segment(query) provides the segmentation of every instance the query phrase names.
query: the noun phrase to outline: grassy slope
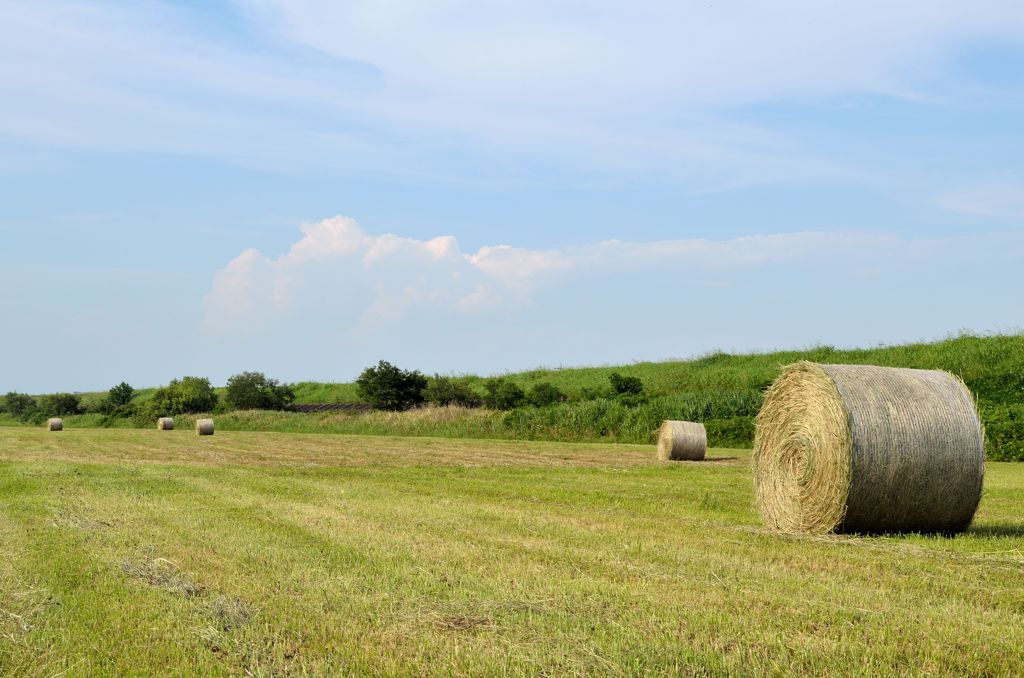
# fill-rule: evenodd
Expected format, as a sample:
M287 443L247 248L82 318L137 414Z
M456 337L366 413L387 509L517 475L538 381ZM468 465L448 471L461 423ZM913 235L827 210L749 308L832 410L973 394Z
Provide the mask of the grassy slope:
M1001 402L1007 399L1024 400L1024 335L982 337L962 336L941 341L864 349L839 350L828 347L817 347L804 350L736 355L717 353L691 360L635 363L630 365L539 369L505 375L525 388L547 380L572 395L578 395L584 388L603 389L608 387L608 375L613 372L640 377L649 393L656 396L685 393L760 390L772 382L781 366L803 359L819 362L867 364L949 370L962 376L983 398L996 399ZM358 396L353 383L301 382L293 385L299 403L358 402ZM105 392L82 393L84 402L96 402ZM147 399L155 389L140 389L139 401ZM482 377L469 374L468 379L479 387Z
M157 675L173 666L179 675L378 674L735 674L1021 674L1024 670L1024 591L1019 584L1024 562L1024 465L990 463L984 497L972 531L955 539L916 536L789 538L763 533L753 512L748 454L716 450L717 464L657 464L649 447L232 433L201 439L184 432L85 430L54 434L13 428L0 430L0 611L0 675Z
M804 350L738 355L717 353L693 360L637 363L632 365L531 370L506 376L526 388L536 383L549 381L574 396L585 389L605 389L608 385L608 375L614 372L642 378L648 392L654 396L708 392L761 390L773 381L781 366L800 360L833 363L870 364L927 369L944 369L960 375L983 397L1001 402L1010 399L1019 402L1024 399L1024 335L982 337L962 336L942 341L865 349L840 350L827 347L817 347ZM299 402L325 402L354 400L356 396L351 384L314 384L308 381L301 392L312 399ZM472 382L481 382L481 377L469 376Z
M804 359L820 362L873 364L947 370L960 375L977 395L989 437L989 455L998 460L1024 460L1024 335L980 337L962 336L939 342L858 350L837 350L823 346L807 350L731 356L718 353L690 361L633 364L628 366L537 370L507 376L525 387L548 380L574 396L586 389L599 390L607 387L609 374L614 371L641 377L653 398L641 407L625 407L616 402L602 399L569 403L549 408L522 408L511 413L444 411L415 412L397 416L377 413L369 415L294 415L287 413L234 413L217 416L226 429L273 430L299 432L382 433L512 439L648 443L663 419L681 419L705 422L712 446L750 446L753 436L753 419L760 405L762 392L783 365ZM343 402L356 400L354 385L306 382L296 385L297 402ZM69 418L68 426L127 425L124 421L108 422L97 416ZM480 389L480 377L468 377ZM0 425L16 423L0 416ZM144 390L140 401L152 393Z

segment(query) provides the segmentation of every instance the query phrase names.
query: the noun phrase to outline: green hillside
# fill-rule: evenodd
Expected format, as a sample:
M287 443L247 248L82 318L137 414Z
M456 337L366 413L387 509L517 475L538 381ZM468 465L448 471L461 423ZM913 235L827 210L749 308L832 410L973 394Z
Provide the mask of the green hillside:
M378 417L358 413L309 415L289 413L263 413L258 416L221 417L225 424L242 429L360 433L390 433L541 440L649 443L663 419L681 419L705 422L713 446L749 446L753 440L754 418L761 404L764 389L774 380L782 366L800 360L948 370L962 377L977 397L989 439L989 453L993 458L1024 460L1024 334L984 336L963 335L936 342L846 350L824 346L804 350L738 355L715 353L691 360L635 363L630 365L532 370L503 376L526 389L548 381L566 393L568 402L541 408L528 406L505 412L446 410L433 415L419 411ZM352 383L294 383L297 403L357 402L359 397ZM642 379L646 396L641 402L625 403L608 395L609 375L614 372ZM83 415L77 425L131 425L129 421L113 422L99 415ZM465 377L472 387L483 394L484 377L470 375ZM102 394L83 394L83 404L95 403ZM152 389L144 389L137 398L140 403L152 395Z

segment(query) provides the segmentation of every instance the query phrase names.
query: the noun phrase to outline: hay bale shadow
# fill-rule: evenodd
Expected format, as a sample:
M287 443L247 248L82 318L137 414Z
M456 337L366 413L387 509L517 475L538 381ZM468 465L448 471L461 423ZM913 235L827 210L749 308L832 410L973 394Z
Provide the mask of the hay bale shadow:
M1006 523L996 523L983 525L972 526L968 529L967 534L988 537L1024 537L1024 524Z

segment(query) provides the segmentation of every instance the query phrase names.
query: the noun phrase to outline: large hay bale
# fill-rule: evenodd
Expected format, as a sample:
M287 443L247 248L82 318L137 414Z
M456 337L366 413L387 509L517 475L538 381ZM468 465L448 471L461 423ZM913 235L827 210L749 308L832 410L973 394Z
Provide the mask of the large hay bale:
M984 472L984 434L972 395L961 380L947 372L851 365L821 365L803 362L786 367L768 391L757 421L753 457L757 503L767 527L780 531L820 534L830 532L960 532L970 524L980 499Z
M169 417L158 417L157 429L160 431L170 431L174 429L174 422L173 418Z
M214 435L214 419L197 419L195 426L196 433L201 436Z
M49 418L47 425L49 431L63 431L63 422L61 418Z
M659 431L657 443L658 458L663 461L674 460L682 460L699 461L704 459L706 453L707 443L706 429L703 424L690 422L666 420Z

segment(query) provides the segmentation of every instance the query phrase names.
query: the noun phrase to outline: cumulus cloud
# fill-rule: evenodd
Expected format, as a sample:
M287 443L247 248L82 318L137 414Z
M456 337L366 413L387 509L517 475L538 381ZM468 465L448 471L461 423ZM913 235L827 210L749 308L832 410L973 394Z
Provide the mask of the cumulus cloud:
M662 273L688 279L700 275L707 281L737 269L746 270L852 251L882 252L900 243L894 236L873 234L834 234L811 232L751 236L719 241L701 239L636 242L612 240L554 249L532 249L503 244L481 247L475 252L463 253L453 235L422 240L390 234L370 235L355 219L337 216L301 226L302 237L284 254L272 258L252 248L244 251L215 274L212 287L204 301L205 325L212 332L230 334L314 314L327 320L340 331L356 331L399 321L413 309L426 308L447 313L477 314L534 303L537 294L567 278Z

